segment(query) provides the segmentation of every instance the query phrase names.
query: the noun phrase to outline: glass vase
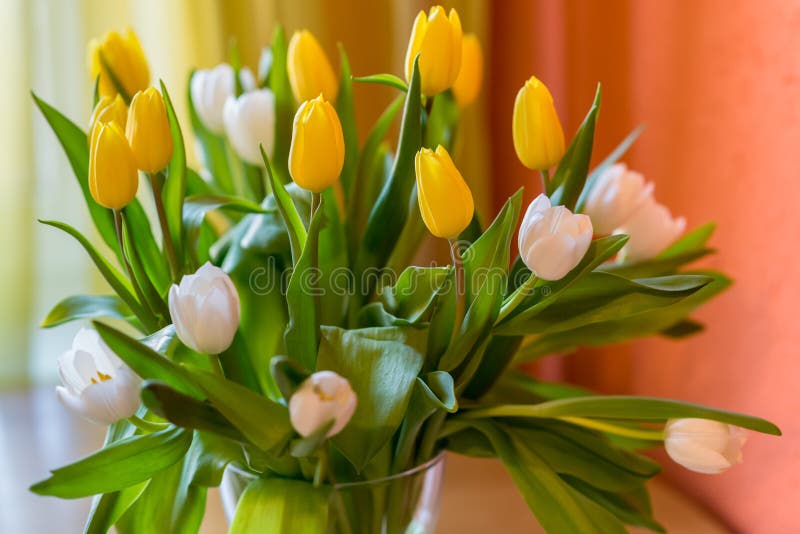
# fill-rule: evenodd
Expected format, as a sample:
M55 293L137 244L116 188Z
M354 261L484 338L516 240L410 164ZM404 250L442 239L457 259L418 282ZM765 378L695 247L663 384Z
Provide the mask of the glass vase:
M426 462L401 473L378 479L334 484L329 509L328 529L326 534L433 534L438 519L445 461L443 452ZM247 486L260 475L230 464L225 470L220 488L222 503L228 522L232 522L240 498Z

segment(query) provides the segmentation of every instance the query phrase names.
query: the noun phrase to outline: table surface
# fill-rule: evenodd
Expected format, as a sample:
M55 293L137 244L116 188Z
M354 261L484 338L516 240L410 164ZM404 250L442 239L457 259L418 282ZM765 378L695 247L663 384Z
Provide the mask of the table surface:
M34 534L53 532L68 534L81 532L89 503L88 499L68 501L39 497L27 492L28 485L47 476L48 470L73 461L92 451L102 443L104 429L75 417L58 403L52 389L0 395L0 533ZM451 454L447 460L441 514L437 532L465 534L495 532L510 534L544 532L537 526L524 502L501 465L497 461L468 458ZM657 479L650 485L655 515L670 533L702 534L719 534L732 532L717 520L662 480ZM209 494L207 513L201 530L202 534L217 534L226 532L226 524L216 490ZM645 532L633 528L630 532Z

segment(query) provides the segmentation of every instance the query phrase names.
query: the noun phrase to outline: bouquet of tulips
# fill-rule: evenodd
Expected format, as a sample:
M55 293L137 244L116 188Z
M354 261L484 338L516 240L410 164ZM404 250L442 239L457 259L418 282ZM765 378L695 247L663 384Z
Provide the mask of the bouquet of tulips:
M685 267L707 253L712 224L690 231L653 197L653 185L618 161L638 134L634 132L596 168L589 169L601 89L568 146L547 86L532 76L518 92L510 126L520 162L541 175L543 192L522 212L522 191L512 196L492 220L476 216L471 191L450 155L461 112L479 93L482 59L476 37L463 34L457 12L435 7L415 19L407 53L405 79L389 74L353 78L344 49L340 49L339 76L312 33L298 32L288 41L278 26L255 75L238 61L191 73L188 91L192 132L203 163L198 171L187 167L184 133L163 83L155 89L137 36L112 32L90 49L96 101L87 132L34 95L34 99L66 152L103 245L99 248L66 222L41 221L70 235L88 254L115 294L68 297L48 313L44 327L90 318L58 363L58 397L67 407L109 428L104 447L31 487L35 493L66 498L96 496L85 532L198 531L208 490L225 480L232 532L284 533L307 532L432 532L436 511L419 507L435 493L442 450L502 460L538 521L551 533L612 533L634 524L661 532L650 507L645 483L660 470L657 463L637 451L663 445L672 459L695 472L718 473L740 461L744 429L779 435L778 427L763 419L676 401L628 396L599 396L573 386L537 380L515 368L544 356L651 335L685 337L703 328L688 315L730 283L722 273ZM360 145L354 122L353 83L375 83L396 87L398 94ZM426 231L451 243L452 265L409 266ZM398 114L402 121L396 151L390 150L386 134Z

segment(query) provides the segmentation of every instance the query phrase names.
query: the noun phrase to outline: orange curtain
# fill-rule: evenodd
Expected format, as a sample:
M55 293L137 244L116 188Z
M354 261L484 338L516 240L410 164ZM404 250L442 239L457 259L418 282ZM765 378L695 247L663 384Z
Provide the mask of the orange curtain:
M734 287L695 315L707 325L706 332L682 342L656 339L577 354L549 363L545 371L606 392L644 394L685 399L764 416L781 426L786 436L780 439L753 434L745 451L745 463L716 478L693 474L665 461L670 476L741 532L797 532L800 526L795 509L800 488L800 387L800 327L796 315L800 275L800 210L795 206L800 195L800 150L800 5L796 2L733 0L684 0L668 2L615 1L557 2L520 0L497 3L492 13L490 109L495 210L519 185L526 185L528 199L539 192L538 180L517 162L511 142L510 119L514 95L526 77L534 73L551 87L567 133L574 132L589 106L596 82L603 82L603 98L594 157L599 162L633 127L645 122L648 128L624 160L656 183L656 196L695 226L714 219L719 225L712 243L720 252L704 264L734 275Z

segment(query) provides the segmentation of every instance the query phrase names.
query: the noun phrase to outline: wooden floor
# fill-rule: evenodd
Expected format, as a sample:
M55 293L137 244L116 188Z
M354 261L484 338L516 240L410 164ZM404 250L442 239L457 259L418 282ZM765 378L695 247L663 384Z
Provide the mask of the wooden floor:
M38 497L26 491L30 484L47 476L48 470L72 461L94 450L102 441L104 429L75 418L59 404L51 390L0 395L0 534L69 534L82 532L83 522L89 504L88 500L70 501ZM446 465L445 486L438 532L443 534L528 533L541 532L504 470L497 462L450 455ZM662 481L658 480L651 486L656 516L671 534L719 534L731 532L712 517ZM204 534L226 533L226 525L216 490L209 497L209 504L202 530Z

